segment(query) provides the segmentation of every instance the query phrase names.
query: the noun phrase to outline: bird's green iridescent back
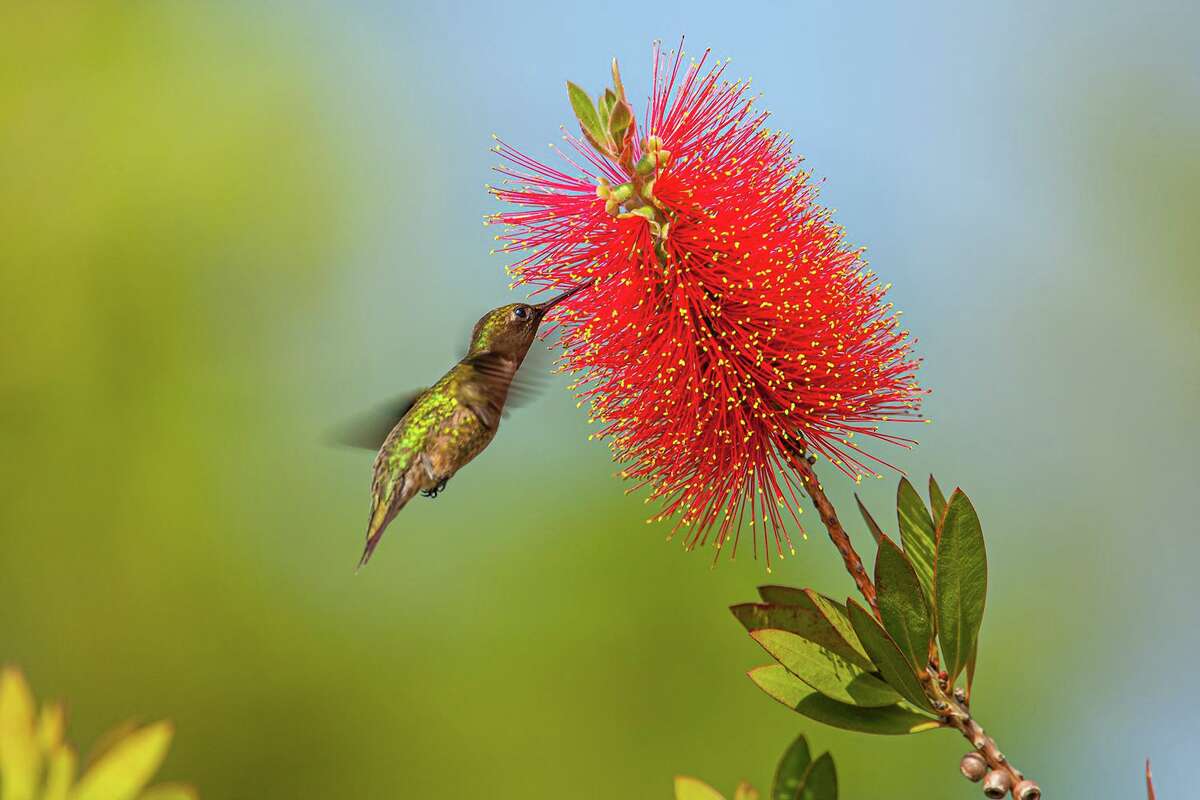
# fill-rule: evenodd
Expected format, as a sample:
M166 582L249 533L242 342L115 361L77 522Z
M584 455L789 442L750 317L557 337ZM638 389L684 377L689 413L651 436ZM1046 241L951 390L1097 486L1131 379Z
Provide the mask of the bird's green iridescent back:
M495 425L487 425L470 406L480 389L469 364L460 362L432 387L420 396L410 410L393 430L380 450L376 463L374 500L377 507L389 507L395 491L406 487L409 495L429 488L446 479L486 447L495 434Z

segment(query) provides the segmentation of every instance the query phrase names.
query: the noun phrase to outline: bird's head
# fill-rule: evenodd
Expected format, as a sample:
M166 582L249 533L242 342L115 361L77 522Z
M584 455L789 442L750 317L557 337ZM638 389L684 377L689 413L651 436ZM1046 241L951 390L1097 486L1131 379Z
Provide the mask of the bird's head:
M590 285L589 280L541 304L517 303L509 304L489 311L476 323L472 335L469 354L492 352L505 356L519 362L523 359L533 342L544 317L554 306Z

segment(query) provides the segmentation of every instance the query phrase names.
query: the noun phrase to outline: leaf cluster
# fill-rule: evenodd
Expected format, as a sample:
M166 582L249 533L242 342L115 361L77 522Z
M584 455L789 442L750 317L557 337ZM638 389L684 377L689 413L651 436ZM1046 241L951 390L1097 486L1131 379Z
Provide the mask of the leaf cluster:
M767 694L806 717L840 728L882 735L910 734L942 727L949 698L961 676L965 676L964 698L969 698L987 589L986 549L978 517L967 495L956 488L948 500L931 476L928 506L908 480L901 479L897 493L898 543L883 530L860 501L859 508L877 546L874 570L878 616L851 598L843 604L814 590L775 586L759 587L762 602L736 605L730 609L752 637L776 662L750 671L749 676Z
M827 752L814 759L811 755L809 746L805 737L801 734L786 750L776 768L768 800L837 800L838 794L836 769L831 754ZM678 775L675 779L675 800L726 800L718 791L699 779ZM742 781L735 790L733 800L760 800L761 794L746 781Z
M632 164L632 157L636 149L636 125L632 109L626 97L615 58L612 64L613 87L605 89L594 103L584 88L570 81L566 84L569 100L584 137L597 151L627 166Z

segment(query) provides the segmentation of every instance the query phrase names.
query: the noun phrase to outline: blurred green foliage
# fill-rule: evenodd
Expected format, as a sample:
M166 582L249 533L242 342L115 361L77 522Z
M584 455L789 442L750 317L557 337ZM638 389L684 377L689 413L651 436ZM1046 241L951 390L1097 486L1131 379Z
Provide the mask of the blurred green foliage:
M161 784L147 788L167 753L173 733L170 723L158 722L140 728L131 723L115 728L103 737L91 754L81 762L76 750L64 739L66 720L64 705L59 702L45 703L39 709L24 675L17 668L7 667L0 671L0 796L8 800L195 800L196 794L191 787L180 784Z
M837 774L832 755L827 752L813 759L805 736L801 735L794 740L784 753L776 768L769 792L765 797L769 800L837 800L838 794ZM675 776L675 800L725 800L720 792L701 780L690 776ZM751 784L743 779L735 788L732 800L759 800L764 796Z

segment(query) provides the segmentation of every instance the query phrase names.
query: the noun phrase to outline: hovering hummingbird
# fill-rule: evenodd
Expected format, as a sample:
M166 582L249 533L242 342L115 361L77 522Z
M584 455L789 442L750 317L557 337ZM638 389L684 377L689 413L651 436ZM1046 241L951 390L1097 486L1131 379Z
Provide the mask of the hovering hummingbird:
M543 318L557 304L592 284L589 280L541 304L511 303L488 312L474 326L468 353L433 386L404 397L371 422L358 425L336 437L345 443L379 450L375 462L366 545L359 564L360 568L370 559L388 524L418 492L435 498L455 473L485 449L495 436L515 376L535 338Z

